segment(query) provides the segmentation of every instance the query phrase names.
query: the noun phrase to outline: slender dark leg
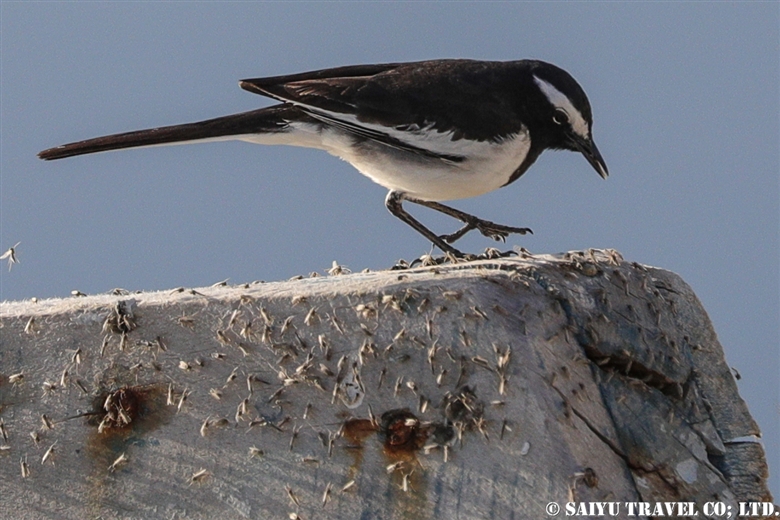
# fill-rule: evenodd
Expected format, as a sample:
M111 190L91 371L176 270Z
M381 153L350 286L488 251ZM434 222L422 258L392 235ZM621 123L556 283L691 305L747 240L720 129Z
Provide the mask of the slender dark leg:
M461 229L449 235L443 235L440 238L447 242L452 243L459 239L472 229L478 229L483 235L498 241L505 242L508 234L519 234L523 235L529 233L533 234L532 229L514 227L497 224L490 221L484 220L472 215L450 207L437 202L422 200L404 196L405 200L430 208L450 216L465 223Z
M386 207L392 214L402 220L428 239L437 247L444 252L449 253L458 257L466 256L461 252L448 244L441 238L423 225L402 208L402 204L403 200L407 200L420 203L415 199L408 199L402 192L394 191L390 191L387 196L385 202Z

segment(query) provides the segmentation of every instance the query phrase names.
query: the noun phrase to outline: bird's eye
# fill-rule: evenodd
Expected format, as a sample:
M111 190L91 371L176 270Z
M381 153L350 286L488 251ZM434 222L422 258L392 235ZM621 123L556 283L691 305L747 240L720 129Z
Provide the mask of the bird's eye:
M559 108L555 110L555 112L553 116L553 120L556 124L561 125L565 124L569 122L569 116L564 110Z

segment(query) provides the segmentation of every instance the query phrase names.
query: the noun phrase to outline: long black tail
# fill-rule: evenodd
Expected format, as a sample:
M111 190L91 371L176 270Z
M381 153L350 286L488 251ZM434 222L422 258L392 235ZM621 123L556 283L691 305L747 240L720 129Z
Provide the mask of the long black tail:
M287 103L275 106L198 122L135 131L105 136L67 144L45 150L38 153L38 157L45 160L52 160L81 155L127 148L166 144L251 134L259 134L283 131L291 119L298 119L301 115L298 109Z

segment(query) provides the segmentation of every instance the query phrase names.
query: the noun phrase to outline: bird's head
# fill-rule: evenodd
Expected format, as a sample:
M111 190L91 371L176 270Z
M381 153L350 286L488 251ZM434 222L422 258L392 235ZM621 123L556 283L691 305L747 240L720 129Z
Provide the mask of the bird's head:
M584 91L571 75L556 66L537 61L532 70L533 83L539 90L542 101L536 109L535 118L540 132L544 134L544 140L546 147L554 149L565 149L580 152L602 178L608 177L608 169L592 137L592 114L590 104Z

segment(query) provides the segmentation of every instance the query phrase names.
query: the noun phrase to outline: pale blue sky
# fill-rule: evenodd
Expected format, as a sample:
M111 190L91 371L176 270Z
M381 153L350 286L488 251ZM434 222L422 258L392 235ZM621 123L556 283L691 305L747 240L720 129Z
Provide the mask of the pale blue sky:
M595 115L594 134L612 175L603 182L579 154L548 151L517 183L489 195L452 204L489 220L532 228L536 234L509 240L539 254L594 247L618 249L627 259L676 271L694 288L712 318L729 361L743 376L738 386L764 431L775 497L780 496L780 350L779 175L780 3L580 2L572 3L324 2L0 2L0 252L21 240L19 266L0 269L0 300L67 295L74 289L93 294L119 287L134 290L207 285L229 277L234 284L258 279L278 280L327 268L334 259L354 270L383 268L429 251L429 244L384 209L385 191L337 159L315 150L222 143L116 152L47 163L34 157L43 148L104 134L208 118L267 105L269 101L238 89L238 79L350 64L456 57L502 60L538 57L569 70L589 94ZM438 232L452 232L455 223L421 210L417 214ZM461 249L477 251L493 243L477 236L463 240Z

